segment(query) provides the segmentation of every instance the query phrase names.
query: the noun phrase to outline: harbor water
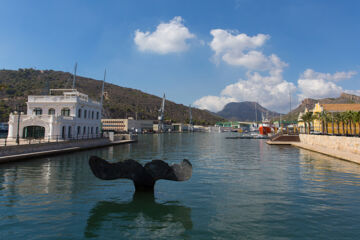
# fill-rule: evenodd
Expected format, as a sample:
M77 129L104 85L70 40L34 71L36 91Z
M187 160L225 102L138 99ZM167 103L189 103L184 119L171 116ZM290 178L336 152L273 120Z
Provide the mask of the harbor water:
M34 159L0 165L0 239L258 239L357 239L360 235L360 165L340 160L288 146L268 146L264 140L256 139L225 139L237 133L178 133L180 134L141 135L137 143L110 147L45 158ZM156 183L154 196L148 193L134 193L134 188L131 181L124 179L105 181L96 178L89 169L88 160L91 155L96 155L114 162L131 158L143 163L156 159L162 159L170 163L178 163L184 158L189 159L193 166L193 174L191 180L184 182L177 182L161 180Z

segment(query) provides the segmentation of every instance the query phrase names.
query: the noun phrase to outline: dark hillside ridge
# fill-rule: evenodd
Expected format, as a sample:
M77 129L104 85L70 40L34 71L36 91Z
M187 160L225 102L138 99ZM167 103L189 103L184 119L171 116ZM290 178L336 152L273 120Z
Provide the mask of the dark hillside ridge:
M262 116L265 118L270 119L276 116L279 116L279 113L271 111L263 107L257 103L255 102L243 101L245 102L232 102L225 105L222 111L221 111L216 114L227 119L237 121L256 121L256 117L258 122L262 120Z
M18 70L0 70L0 122L7 122L9 113L15 110L16 105L25 103L28 95L43 95L48 94L48 89L61 88L72 88L72 74L60 71L46 70L20 69ZM122 118L133 117L139 119L149 119L153 120L157 119L158 113L161 103L162 98L134 89L122 87L109 83L105 83L104 104L104 109L103 118ZM81 92L87 94L91 99L100 101L102 81L96 80L89 78L77 76L76 81L76 89ZM177 104L167 100L165 106L165 120L170 120L173 122L181 122L185 123L189 121L189 111L188 107L181 104ZM200 124L209 125L224 119L205 110L193 108L192 113L194 124Z

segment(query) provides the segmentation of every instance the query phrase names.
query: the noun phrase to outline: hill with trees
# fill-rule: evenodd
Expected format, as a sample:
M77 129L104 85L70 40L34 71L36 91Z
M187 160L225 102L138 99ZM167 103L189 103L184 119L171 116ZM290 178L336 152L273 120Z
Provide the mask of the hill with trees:
M73 74L60 71L46 70L21 69L17 70L0 70L0 122L7 122L9 113L15 110L17 104L25 104L28 95L48 95L49 89L60 88L71 88ZM133 117L139 119L157 119L158 113L162 99L159 97L134 89L122 87L109 83L105 83L104 91L103 118L122 118ZM100 100L102 81L96 80L89 78L77 76L76 81L76 89L81 92L87 94L91 99ZM177 104L167 100L165 106L165 120L185 123L189 121L189 107L181 104ZM192 108L193 123L198 124L209 125L224 119L208 111Z

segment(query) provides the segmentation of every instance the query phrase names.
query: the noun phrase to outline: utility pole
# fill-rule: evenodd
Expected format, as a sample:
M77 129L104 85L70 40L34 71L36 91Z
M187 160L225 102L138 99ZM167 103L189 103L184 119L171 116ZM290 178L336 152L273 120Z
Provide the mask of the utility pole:
M289 88L289 98L290 102L289 100L290 108L289 115L290 121L291 123L291 116L292 118L291 110L292 112L291 101L291 91Z
M77 63L75 63L74 71L73 78L73 82L72 89L75 89L76 75L77 67Z
M158 117L158 122L159 120L158 127L158 131L161 132L163 131L164 125L163 127L164 123L163 125L164 116L165 100L165 92L163 96L161 108L159 109L159 113L160 113Z
M16 142L19 146L20 140L19 133L20 125L19 127L20 121L20 117L22 108L21 105L17 105L16 108L18 115L17 129L17 133Z

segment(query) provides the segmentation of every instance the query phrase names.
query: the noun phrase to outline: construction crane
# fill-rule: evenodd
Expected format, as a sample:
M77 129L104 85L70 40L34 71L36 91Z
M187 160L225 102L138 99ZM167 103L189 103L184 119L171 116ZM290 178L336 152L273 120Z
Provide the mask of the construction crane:
M162 101L162 103L161 108L157 111L159 111L158 122L158 130L159 132L163 132L164 130L164 118L165 102L165 93L164 93Z

